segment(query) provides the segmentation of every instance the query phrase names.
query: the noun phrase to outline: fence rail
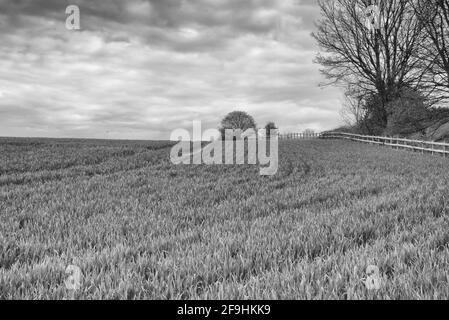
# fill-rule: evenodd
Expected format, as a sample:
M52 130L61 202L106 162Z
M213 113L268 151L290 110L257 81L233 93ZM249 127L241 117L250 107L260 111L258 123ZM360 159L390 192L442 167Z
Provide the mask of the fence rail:
M391 147L397 149L402 149L420 152L425 153L440 154L445 156L446 158L449 154L449 143L445 143L429 141L413 140L409 139L389 137L373 136L360 135L347 133L333 132L326 132L320 134L320 138L325 139L342 139L366 143L377 145L381 145Z
M280 140L289 140L308 139L317 139L321 137L321 134L319 133L289 133L287 134L279 134L279 136L278 136Z

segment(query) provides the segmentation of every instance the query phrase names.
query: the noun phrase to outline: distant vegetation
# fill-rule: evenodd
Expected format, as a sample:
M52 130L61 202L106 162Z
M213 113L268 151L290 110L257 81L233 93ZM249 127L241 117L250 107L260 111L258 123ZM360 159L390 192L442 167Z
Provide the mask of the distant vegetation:
M313 34L322 51L316 59L323 67L322 71L331 84L342 86L346 89L347 102L343 111L343 116L352 131L375 135L385 135L420 136L434 140L449 138L449 118L446 112L434 111L435 106L447 107L449 100L449 52L447 48L449 41L449 0L396 0L375 2L360 0L319 0L321 14L317 32ZM380 9L379 24L371 29L367 29L367 7L372 3L377 3Z
M273 130L277 130L278 129L275 123L273 122L268 122L265 127L265 132L267 136L271 136L270 135Z
M256 123L253 117L246 112L240 111L233 111L226 115L222 120L219 128L222 138L225 137L225 133L226 129L236 130L240 130L243 132L249 129L254 129L257 133L260 129L264 129L266 135L269 136L272 131L279 129L273 121L269 121L264 128L258 128Z
M252 129L257 130L257 126L255 121L253 117L247 113L242 111L233 111L225 116L222 120L220 128L219 128L222 138L226 137L225 132L227 130L241 130L242 133L248 129Z

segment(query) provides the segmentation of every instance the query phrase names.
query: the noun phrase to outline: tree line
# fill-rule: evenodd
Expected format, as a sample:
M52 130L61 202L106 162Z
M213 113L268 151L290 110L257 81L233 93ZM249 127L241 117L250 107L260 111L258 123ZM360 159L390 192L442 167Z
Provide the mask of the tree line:
M256 122L253 117L246 112L242 111L234 111L227 114L221 121L219 129L222 138L226 138L226 130L241 130L242 133L249 129L254 129L252 130L257 131L257 127ZM265 125L264 130L266 135L269 136L271 135L271 132L278 129L276 125L273 121L270 121Z
M345 88L346 106L346 115L350 114L359 129L371 134L376 134L400 130L419 130L425 121L441 111L438 107L445 106L449 99L449 0L318 0L321 16L317 23L317 31L312 34L322 51L315 60L322 66L321 72L326 76L327 84L336 84ZM376 4L379 16L370 16L369 7ZM367 19L377 20L374 28L367 28Z
M226 130L238 130L242 133L249 129L253 129L255 132L259 132L256 122L252 116L246 112L242 111L234 111L227 114L221 121L219 128L220 134L222 139L229 138L235 138L236 132L233 132L233 137L226 137ZM267 137L278 133L278 128L274 121L269 121L263 128L262 132L264 132ZM311 135L315 133L315 131L311 129L307 129L302 132L307 135Z

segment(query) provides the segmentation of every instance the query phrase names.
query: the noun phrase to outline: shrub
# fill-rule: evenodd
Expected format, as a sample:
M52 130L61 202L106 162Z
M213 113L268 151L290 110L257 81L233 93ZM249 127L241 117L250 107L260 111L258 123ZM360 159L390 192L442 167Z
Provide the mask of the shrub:
M400 97L387 104L386 109L388 113L388 119L387 126L384 133L388 135L406 135L422 131L425 127L424 123L430 115L424 102L424 98L417 92L411 89L405 89L400 93Z
M221 121L221 125L220 130L222 138L225 138L225 129L240 130L245 131L249 129L253 129L256 130L256 124L254 118L247 113L242 111L234 111L225 116L225 118Z
M265 127L265 131L267 136L270 136L271 135L271 131L273 130L277 130L278 129L274 122L268 122Z

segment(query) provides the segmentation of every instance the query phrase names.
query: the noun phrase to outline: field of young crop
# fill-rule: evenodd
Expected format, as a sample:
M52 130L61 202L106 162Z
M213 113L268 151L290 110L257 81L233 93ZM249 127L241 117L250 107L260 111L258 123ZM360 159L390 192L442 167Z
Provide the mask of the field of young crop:
M170 142L150 142L25 139L4 139L0 140L0 299L63 299L70 295L64 284L67 265L77 265L83 272L81 288L74 293L77 299L347 299L449 299L449 159L344 141L280 141L280 170L275 177L261 177L257 166L174 166L169 161ZM370 265L379 267L381 280L379 290L368 290L363 280Z

